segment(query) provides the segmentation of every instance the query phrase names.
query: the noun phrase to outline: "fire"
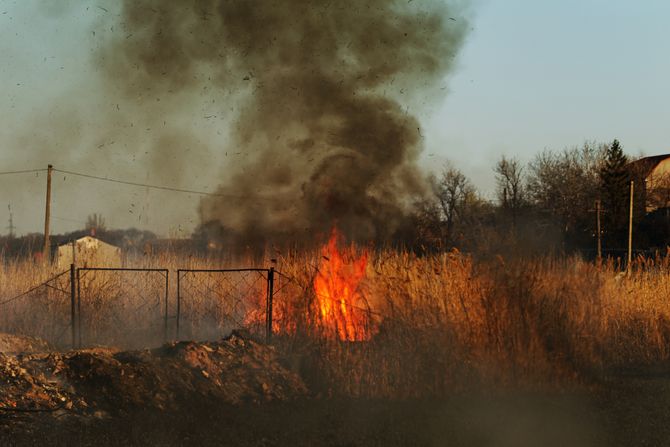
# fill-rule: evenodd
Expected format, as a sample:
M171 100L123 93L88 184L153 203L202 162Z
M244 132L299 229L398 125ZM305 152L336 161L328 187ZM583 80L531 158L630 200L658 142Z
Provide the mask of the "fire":
M337 334L340 340L349 341L357 341L368 340L371 336L372 323L369 310L359 290L359 285L365 277L368 258L367 252L357 255L353 248L347 252L338 248L338 240L342 237L334 227L331 236L327 244L322 247L321 252L322 256L317 274L314 280L314 286L317 310L319 314L320 323L326 332Z

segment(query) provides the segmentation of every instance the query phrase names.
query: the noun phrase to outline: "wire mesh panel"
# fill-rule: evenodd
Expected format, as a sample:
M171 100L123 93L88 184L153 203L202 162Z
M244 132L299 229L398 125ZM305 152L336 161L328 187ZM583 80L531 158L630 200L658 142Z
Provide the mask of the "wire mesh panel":
M305 331L310 323L310 311L309 307L310 301L307 296L309 289L308 285L300 284L297 280L278 271L275 271L273 288L272 307L272 333L280 335L292 335L299 331Z
M139 348L157 346L166 341L168 316L168 271L161 269L108 269L82 268L77 272L78 292L78 334L80 346L95 346L100 345L130 348Z
M10 298L0 297L0 332L42 338L58 348L72 347L72 309L70 271L68 270L57 275L25 292Z
M236 329L245 329L260 335L265 335L267 313L268 269L242 269L240 270L178 270L177 316L177 338L181 340L212 340L221 338Z

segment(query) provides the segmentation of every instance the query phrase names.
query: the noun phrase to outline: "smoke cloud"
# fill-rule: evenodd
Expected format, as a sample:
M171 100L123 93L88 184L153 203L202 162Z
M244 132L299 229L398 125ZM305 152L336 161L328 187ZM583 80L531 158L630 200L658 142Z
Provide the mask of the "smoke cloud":
M212 111L233 116L228 138L222 136L213 149L229 155L226 169L222 170L218 195L202 203L203 218L216 221L242 238L259 242L308 239L336 224L351 238L361 240L388 238L407 216L414 200L425 192L424 178L416 164L423 143L418 120L407 112L409 107L425 101L452 67L467 28L461 6L440 2L380 0L334 2L329 0L257 1L213 0L170 2L159 0L125 0L120 23L124 30L98 55L106 73L127 97L147 101L153 97L171 97L171 107L184 107L194 98L211 100Z

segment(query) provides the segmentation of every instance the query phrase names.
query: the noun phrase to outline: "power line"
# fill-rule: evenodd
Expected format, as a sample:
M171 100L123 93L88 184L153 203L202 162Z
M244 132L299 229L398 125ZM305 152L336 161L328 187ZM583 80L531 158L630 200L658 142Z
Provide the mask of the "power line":
M104 181L132 186L149 188L168 191L211 196L227 196L222 194L186 189L164 186L154 185L128 181L86 174L54 168L54 171L65 174L103 181Z
M8 171L0 172L0 175L7 175L20 174L33 173L44 172L48 170L46 169L34 169L32 170L28 170Z
M54 172L90 179L138 187L174 192L207 196L237 199L272 201L273 199L265 197L253 197L231 194L215 193L204 191L160 185L149 184L112 178L77 172L53 168ZM21 174L47 172L49 169L33 169L31 170L26 170L8 171L0 172L0 176L4 175Z
M248 197L230 194L214 193L166 186L147 184L117 179L86 174L54 168L53 171L61 173L91 179L132 186L148 188L167 191L217 197L238 198L248 198Z

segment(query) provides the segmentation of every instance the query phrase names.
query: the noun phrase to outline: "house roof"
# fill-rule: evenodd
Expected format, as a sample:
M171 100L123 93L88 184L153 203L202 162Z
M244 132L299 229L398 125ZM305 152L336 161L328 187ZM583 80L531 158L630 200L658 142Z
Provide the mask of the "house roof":
M660 155L652 156L642 158L634 161L628 164L629 168L634 171L635 171L645 178L649 176L656 167L663 161L670 158L670 154L664 154Z
M89 236L85 236L80 238L75 241L78 246L81 246L86 249L95 249L102 246L117 248L119 248L115 246L107 243L99 239ZM61 247L65 247L71 245L71 241L70 243L62 244Z

